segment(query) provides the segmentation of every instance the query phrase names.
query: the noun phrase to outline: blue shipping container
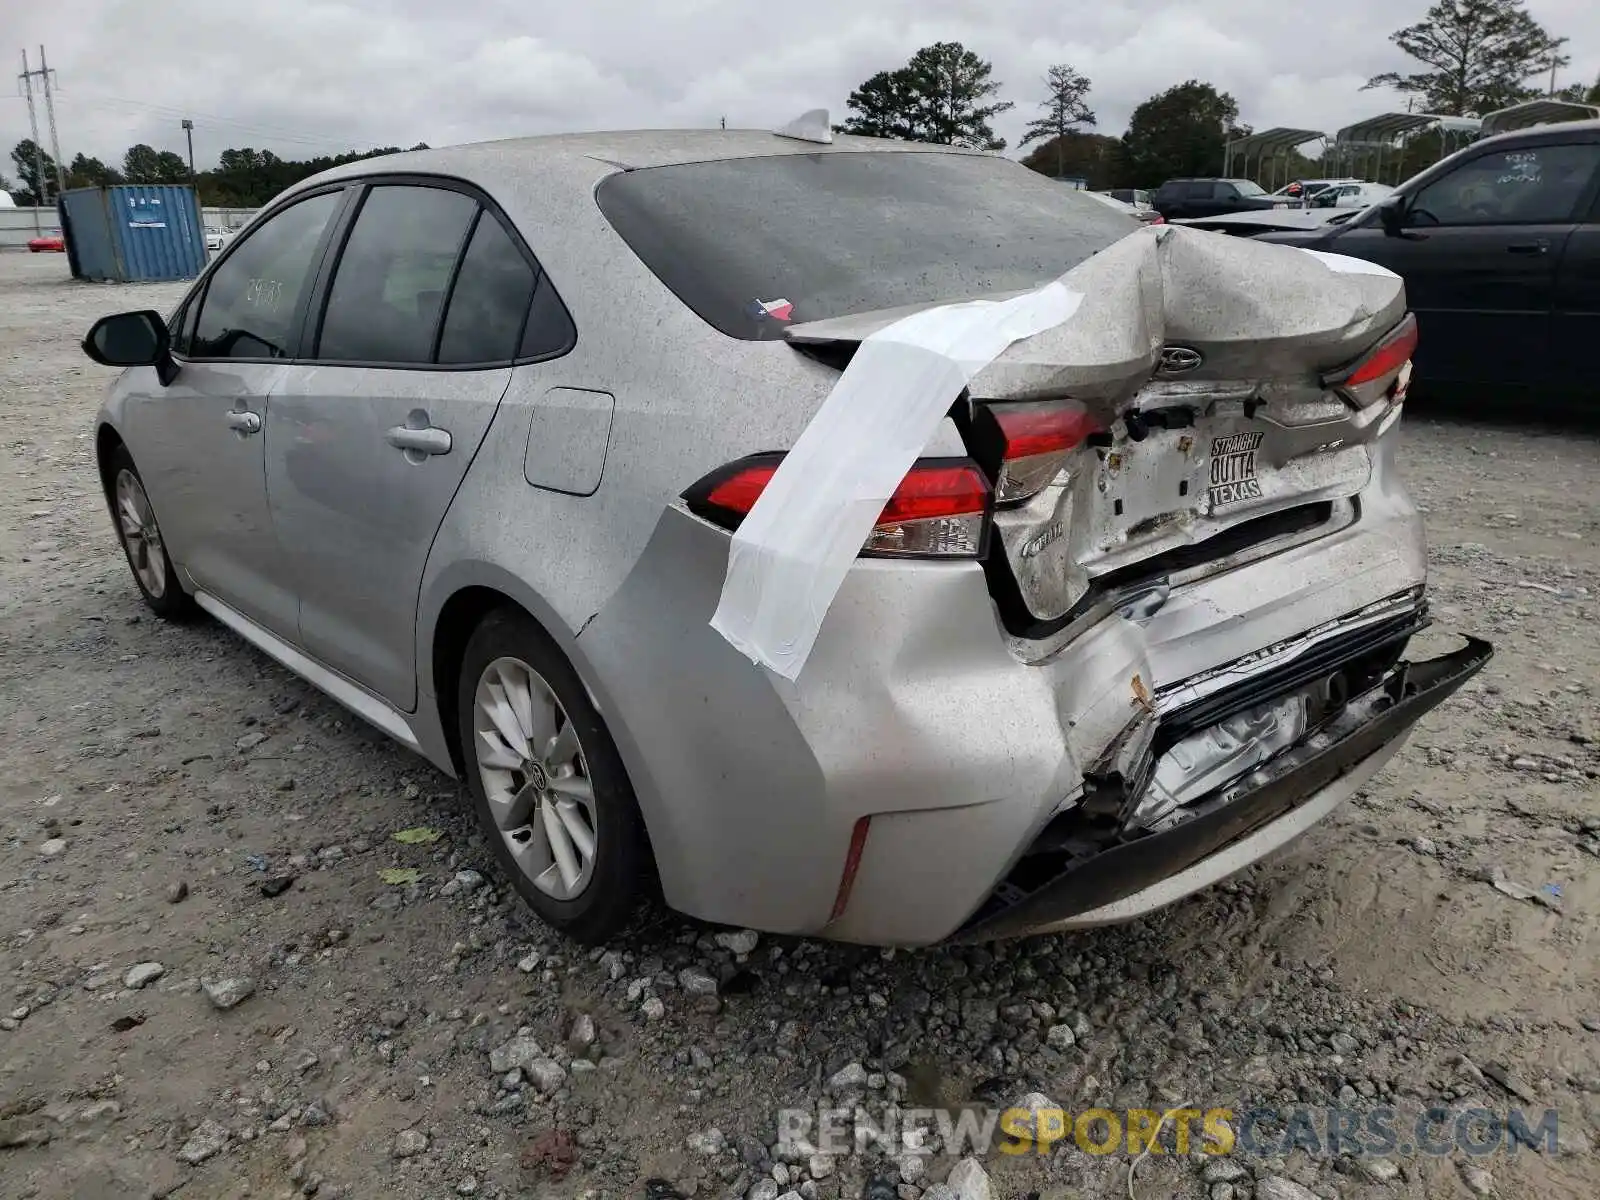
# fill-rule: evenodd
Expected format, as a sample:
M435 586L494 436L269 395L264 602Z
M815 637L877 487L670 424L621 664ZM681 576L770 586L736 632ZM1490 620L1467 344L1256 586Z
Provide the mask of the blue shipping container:
M58 209L73 276L78 278L114 282L148 282L196 278L207 262L204 228L195 189L187 185L118 185L107 188L70 189L59 196Z

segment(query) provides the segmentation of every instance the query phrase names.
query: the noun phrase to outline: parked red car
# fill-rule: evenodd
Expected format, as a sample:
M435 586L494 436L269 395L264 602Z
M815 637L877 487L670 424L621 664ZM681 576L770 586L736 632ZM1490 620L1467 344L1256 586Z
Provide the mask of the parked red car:
M30 252L65 252L64 239L59 229L52 229L28 241L27 245Z

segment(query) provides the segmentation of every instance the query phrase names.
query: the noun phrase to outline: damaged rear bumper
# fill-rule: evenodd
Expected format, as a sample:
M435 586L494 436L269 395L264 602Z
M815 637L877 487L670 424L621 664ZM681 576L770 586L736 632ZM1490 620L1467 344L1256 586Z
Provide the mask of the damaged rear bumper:
M1003 885L955 936L956 941L983 941L1126 921L1156 910L1234 874L1303 833L1354 792L1396 752L1413 725L1485 665L1494 653L1488 642L1470 638L1462 649L1429 661L1398 663L1376 685L1344 704L1345 719L1331 719L1320 730L1188 807L1198 814L1179 824L1074 860L1066 869L1026 888ZM1142 772L1138 791L1148 786L1148 771Z

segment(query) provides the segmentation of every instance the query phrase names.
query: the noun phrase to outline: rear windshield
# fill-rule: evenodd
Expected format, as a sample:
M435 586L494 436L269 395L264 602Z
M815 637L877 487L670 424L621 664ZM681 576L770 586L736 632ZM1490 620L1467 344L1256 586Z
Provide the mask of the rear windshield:
M665 285L709 324L730 336L751 340L779 338L788 325L892 307L1020 290L1048 282L1138 227L1133 218L1008 160L983 156L918 152L835 152L757 157L641 169L609 176L597 189L598 205L621 236Z

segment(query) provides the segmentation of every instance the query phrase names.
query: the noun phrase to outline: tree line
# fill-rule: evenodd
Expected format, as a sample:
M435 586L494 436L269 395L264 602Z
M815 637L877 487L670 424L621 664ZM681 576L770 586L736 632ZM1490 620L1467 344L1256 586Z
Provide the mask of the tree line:
M402 151L401 147L392 146L302 160L281 158L268 149L232 148L222 151L216 167L198 172L193 178L203 205L219 207L257 208L291 185L331 167ZM116 166L80 153L63 166L67 189L124 184L186 184L192 181L187 161L173 151L158 151L145 143L130 147ZM52 204L58 187L55 159L29 139L22 139L11 152L11 161L21 186L10 190L18 205L37 205L39 195ZM428 149L424 142L404 149Z
M1034 147L1022 162L1048 176L1082 178L1090 188L1155 187L1170 177L1218 175L1224 170L1226 142L1249 134L1232 95L1192 78L1147 99L1132 111L1127 131L1119 138L1093 132L1097 117L1088 103L1091 82L1068 63L1050 66L1041 85L1037 116L1028 123L1020 145ZM1564 38L1552 36L1526 11L1523 0L1436 0L1421 21L1392 33L1390 40L1419 66L1410 73L1385 73L1369 80L1365 88L1389 87L1416 99L1420 113L1474 117L1546 94L1537 84L1570 62ZM849 95L847 119L835 129L847 133L1003 151L1007 142L993 131L992 118L1014 107L993 77L992 64L958 42L940 42L917 51L905 66L874 74ZM1554 93L1557 98L1600 105L1600 83L1574 84ZM1303 173L1315 163L1296 152L1292 166Z
M1089 188L1155 187L1170 177L1219 175L1224 169L1225 142L1247 135L1234 97L1206 82L1191 78L1149 98L1133 109L1127 131L1119 138L1092 131L1097 119L1088 102L1092 82L1069 64L1056 64L1044 74L1037 116L1028 122L1021 144L1032 149L1022 162L1048 176L1083 179ZM1420 22L1395 31L1389 39L1419 66L1413 72L1389 72L1369 79L1366 88L1389 87L1415 98L1421 112L1475 117L1543 94L1537 84L1570 62L1566 38L1552 36L1526 11L1523 0L1436 0ZM903 67L877 72L850 93L842 133L1003 151L1007 142L994 133L992 120L1015 106L1002 98L991 64L958 42L941 42L918 50ZM259 207L287 186L334 165L396 152L399 146L292 161L250 148L223 150L217 166L194 177L203 204L225 207ZM185 183L191 176L181 156L143 144L130 147L117 168L78 153L65 168L68 188L119 183ZM22 205L55 191L55 163L26 138L10 154L21 185L13 197ZM1593 85L1573 84L1554 94L1561 99L1600 104L1599 80ZM1437 144L1424 137L1414 147L1419 167L1436 157ZM1291 174L1308 174L1316 164L1295 151L1290 157Z

